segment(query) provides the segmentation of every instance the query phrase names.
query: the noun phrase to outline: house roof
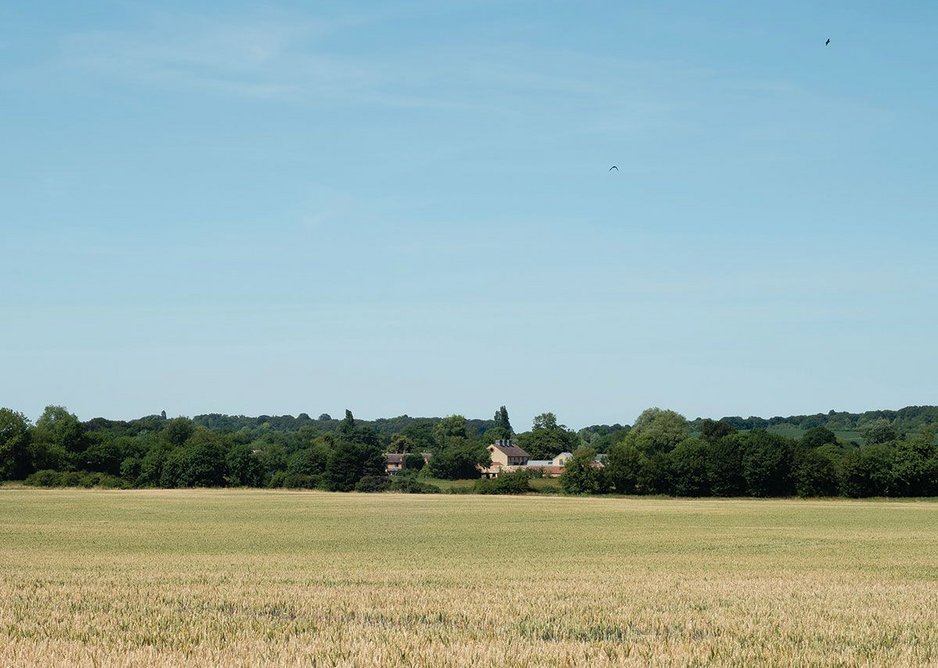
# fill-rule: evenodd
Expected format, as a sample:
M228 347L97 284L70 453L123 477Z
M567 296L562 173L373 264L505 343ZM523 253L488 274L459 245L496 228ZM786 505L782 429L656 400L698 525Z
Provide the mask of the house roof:
M386 453L385 456L387 463L394 464L403 464L407 455L395 453Z
M516 457L529 457L529 454L521 448L515 445L511 441L503 440L499 440L491 445L496 448L507 456Z

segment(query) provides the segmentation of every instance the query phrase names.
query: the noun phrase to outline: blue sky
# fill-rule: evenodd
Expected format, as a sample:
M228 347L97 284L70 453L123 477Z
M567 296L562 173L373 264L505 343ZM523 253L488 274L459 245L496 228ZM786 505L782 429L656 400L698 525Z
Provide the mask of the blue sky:
M487 418L505 403L517 429L548 409L570 426L630 421L654 404L695 416L791 414L935 404L938 213L938 97L931 83L938 68L938 5L922 2L551 2L101 2L0 4L0 403L36 418L46 404L63 404L80 416L126 418L152 413L339 414L348 406L360 417L453 414Z

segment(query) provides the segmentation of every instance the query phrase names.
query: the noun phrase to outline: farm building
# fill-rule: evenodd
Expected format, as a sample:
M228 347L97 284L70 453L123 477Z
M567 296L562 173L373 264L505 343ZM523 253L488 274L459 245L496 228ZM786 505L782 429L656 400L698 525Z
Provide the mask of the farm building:
M563 472L567 461L573 457L572 453L564 452L559 454L551 460L529 460L526 466L527 469L538 471L543 475L549 477L559 477Z
M397 453L385 453L386 464L385 468L387 475L393 475L403 470L406 465L406 455Z
M491 458L490 466L481 470L482 476L492 478L496 477L502 472L511 472L525 467L530 459L528 453L518 446L514 445L510 439L499 439L487 448Z

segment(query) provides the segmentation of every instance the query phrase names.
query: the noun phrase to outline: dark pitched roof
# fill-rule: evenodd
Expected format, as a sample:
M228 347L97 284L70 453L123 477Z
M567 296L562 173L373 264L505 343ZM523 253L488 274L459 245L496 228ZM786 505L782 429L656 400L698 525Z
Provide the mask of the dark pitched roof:
M499 440L492 444L492 445L507 456L516 457L529 457L529 454L521 448L515 445L510 440Z
M403 464L407 455L395 453L386 453L385 456L387 463L394 464Z

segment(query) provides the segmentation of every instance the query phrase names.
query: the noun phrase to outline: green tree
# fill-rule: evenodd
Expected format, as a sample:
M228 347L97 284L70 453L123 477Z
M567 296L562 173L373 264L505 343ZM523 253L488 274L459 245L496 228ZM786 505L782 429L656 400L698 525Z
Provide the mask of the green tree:
M527 452L531 459L551 459L562 452L572 452L580 446L580 440L577 434L563 425L558 424L555 414L548 412L534 418L532 430L519 435L517 439L517 445Z
M415 445L413 441L407 436L401 433L399 433L392 436L388 452L405 454L406 453L413 452Z
M278 442L272 442L265 439L250 442L254 455L261 464L264 470L264 477L267 482L276 474L286 472L289 465L289 455L286 447Z
M901 436L895 426L886 419L877 419L865 425L861 431L865 445L875 445L895 442L901 438Z
M151 447L144 456L141 461L139 473L139 477L135 483L137 486L148 487L160 486L163 479L163 471L167 460L175 449L167 442L162 440Z
M346 438L352 438L355 432L356 422L352 413L349 409L345 409L345 418L339 426L337 431L342 436Z
M737 431L734 427L724 420L715 421L709 418L702 421L701 428L701 435L711 445L717 442L724 437L737 433Z
M799 497L823 497L836 495L838 491L838 477L834 462L823 448L802 446L795 453L793 475L795 491Z
M672 475L669 455L661 452L654 452L649 455L642 455L641 466L636 484L636 491L640 494L673 494L673 488L671 484Z
M298 450L290 456L287 471L292 474L319 477L325 472L331 451L334 446L334 439L330 436L316 438L309 448Z
M183 449L176 451L182 453L182 466L174 486L189 487L216 487L225 486L227 470L226 451L219 435L215 432L200 428L193 433Z
M51 405L46 407L36 424L33 434L33 438L36 443L62 449L68 453L77 453L83 451L87 444L82 426L76 416L70 413L62 406Z
M929 496L938 493L938 470L936 470L936 453L938 449L934 445L935 433L934 427L927 427L911 437L897 443L894 451L890 478L892 483L890 493L899 496Z
M631 427L615 424L613 425L594 425L580 429L577 433L580 443L594 448L599 453L608 453L613 445L622 441Z
M28 420L23 414L7 408L0 408L0 480L10 479L21 480L33 472L30 444L31 437Z
M620 441L611 446L608 452L605 471L609 482L617 494L635 494L643 466L643 456L635 446Z
M506 440L512 438L514 434L512 427L510 423L508 413L506 408L503 404L496 412L494 416L495 425L486 436L495 440L502 439Z
M829 444L838 444L837 436L830 429L821 426L810 429L801 437L800 445L805 448L815 448Z
M893 448L885 444L876 444L866 446L847 452L842 460L840 468L840 487L842 495L854 498L861 498L873 496L888 496L892 485L892 474L894 454Z
M380 449L374 445L340 440L330 454L324 476L327 487L333 491L352 491L360 480L365 477L384 476L384 456Z
M439 446L434 435L434 424L429 420L418 420L404 428L401 433L413 442L413 452L432 452Z
M561 487L568 494L597 494L606 492L606 483L603 469L595 464L596 451L588 447L580 447L573 453L573 457L568 461L560 478Z
M226 459L227 481L230 485L248 487L260 487L264 485L265 479L265 469L262 463L255 455L252 447L248 444L243 444L233 447L228 453Z
M708 469L708 459L710 447L707 442L701 438L691 438L682 441L669 453L671 480L675 495L693 497L706 496L710 495L710 485Z
M674 411L657 408L644 410L623 440L628 444L637 448L642 454L649 456L656 454L667 454L689 435L689 427L685 418Z
M742 435L734 434L723 437L711 444L708 453L707 469L710 482L711 493L715 496L726 497L743 495L746 490L746 482L743 476L742 451Z
M434 439L437 445L442 448L454 442L460 443L470 439L470 435L465 417L461 415L451 415L440 420L433 428Z
M182 445L191 437L195 430L195 425L192 420L184 417L177 417L167 422L162 433L164 438L172 445L177 447Z
M133 485L137 485L142 469L142 460L140 457L133 456L125 458L121 463L120 468L120 475L124 480Z
M480 469L488 467L491 463L490 454L484 445L466 440L452 442L431 457L429 464L430 473L435 477L443 479L472 479L480 477Z
M336 431L334 445L329 453L323 478L327 488L336 491L352 491L363 477L380 477L385 475L385 458L377 433L370 427L356 424L351 412L346 409L346 418Z
M744 447L742 457L742 472L750 495L760 497L773 497L790 496L794 491L792 476L793 447L789 440L761 429L750 432L744 436Z
M424 456L418 453L408 453L405 458L405 470L415 472L417 472L423 469L426 463Z
M82 470L106 473L117 476L121 471L121 463L125 457L125 453L116 439L105 437L101 439L96 439L78 458Z

